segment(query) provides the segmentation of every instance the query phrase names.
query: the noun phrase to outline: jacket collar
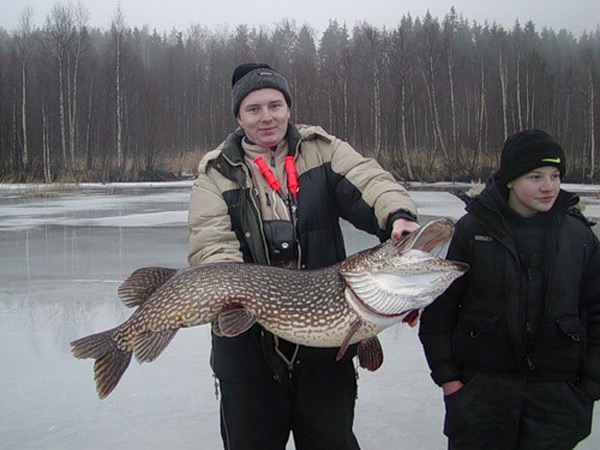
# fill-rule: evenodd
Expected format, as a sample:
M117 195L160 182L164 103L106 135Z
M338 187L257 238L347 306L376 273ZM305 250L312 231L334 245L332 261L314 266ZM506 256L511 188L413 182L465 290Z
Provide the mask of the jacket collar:
M487 180L485 189L476 197L470 202L466 208L467 212L471 213L475 218L486 226L492 235L501 241L506 242L510 235L510 233L505 216L510 210L507 201L507 194L506 190L498 185L493 176ZM579 196L573 193L565 191L561 189L555 203L550 211L543 213L555 217L566 212L579 202Z
M233 165L238 165L243 163L243 154L242 141L245 135L244 131L240 127L233 132L229 134L225 140L222 152L223 156ZM301 138L300 132L293 123L289 122L285 139L288 139L288 154L295 157Z

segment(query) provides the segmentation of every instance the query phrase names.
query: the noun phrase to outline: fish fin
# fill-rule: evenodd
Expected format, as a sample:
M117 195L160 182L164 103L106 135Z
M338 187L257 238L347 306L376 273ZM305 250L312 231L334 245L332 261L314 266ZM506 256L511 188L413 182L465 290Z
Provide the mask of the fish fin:
M220 336L233 337L243 333L252 327L256 322L256 317L249 311L245 308L239 307L234 308L223 311L218 317L218 324L216 328L218 331Z
M351 339L356 332L360 327L362 323L361 319L356 319L351 325L349 330L342 343L336 356L336 361L341 360L346 352L350 344Z
M359 365L369 371L375 371L380 368L383 363L384 358L383 353L383 349L379 340L376 336L364 340L359 343L358 350Z
M106 398L115 388L130 363L132 352L119 349L117 342L112 337L114 329L81 338L70 343L73 356L79 359L84 359L91 358L95 359L94 370L94 377L96 384L97 393L100 399Z
M124 304L129 307L139 306L145 302L155 290L176 274L179 270L175 269L156 267L148 267L136 270L119 286L118 291L119 297Z
M218 320L216 320L211 323L211 328L213 333L219 337L224 337L219 327L219 323Z
M169 344L174 337L178 330L177 329L158 332L150 332L137 336L134 341L134 350L133 350L136 360L141 363L144 362L151 362L155 360Z

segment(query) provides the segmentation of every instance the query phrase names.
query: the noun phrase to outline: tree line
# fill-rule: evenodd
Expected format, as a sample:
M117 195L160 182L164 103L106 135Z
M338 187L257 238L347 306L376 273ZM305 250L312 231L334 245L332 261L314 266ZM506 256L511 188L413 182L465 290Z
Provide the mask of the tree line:
M183 162L190 153L214 149L236 125L231 109L231 73L237 64L250 61L268 62L289 79L293 96L292 121L315 124L350 142L360 152L373 157L402 180L483 180L498 162L502 142L513 132L526 128L543 128L563 144L568 157L567 180L592 182L599 179L598 153L600 69L600 28L577 37L565 30L537 29L532 22L506 29L497 24L470 22L452 8L444 18L403 16L395 29L378 28L363 22L350 28L333 20L320 36L307 24L300 27L286 19L270 28L244 26L213 30L197 25L164 33L145 27L131 27L118 7L108 31L88 26L89 14L83 5L56 3L41 26L34 26L32 8L25 7L16 30L0 30L0 181L121 180L157 175L167 167Z

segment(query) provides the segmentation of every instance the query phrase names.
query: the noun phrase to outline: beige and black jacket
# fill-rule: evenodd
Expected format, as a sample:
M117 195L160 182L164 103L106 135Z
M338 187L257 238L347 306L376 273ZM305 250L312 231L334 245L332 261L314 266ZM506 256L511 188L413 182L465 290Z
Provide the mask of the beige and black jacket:
M390 237L392 220L402 217L416 220L417 214L415 205L404 188L400 185L372 159L363 157L347 143L325 132L322 128L314 126L297 126L290 124L286 138L287 152L294 157L299 185L297 208L294 215L299 250L298 267L309 269L329 266L347 258L339 218L347 220L357 228L378 236L382 241ZM243 261L264 264L271 264L263 227L260 190L257 183L265 183L246 165L242 148L243 130L231 133L217 149L205 155L199 167L199 175L193 187L189 210L189 226L190 234L188 262L192 265L222 261ZM217 376L231 379L261 377L265 372L247 361L253 345L249 342L239 343L251 337L240 336L236 338L213 338L213 368ZM301 349L302 360L313 359L335 362L335 351L329 352L323 349L309 349L312 355L304 355L307 349ZM283 190L287 193L286 180L279 180ZM238 353L239 359L240 365L234 361ZM253 334L253 329L244 334Z

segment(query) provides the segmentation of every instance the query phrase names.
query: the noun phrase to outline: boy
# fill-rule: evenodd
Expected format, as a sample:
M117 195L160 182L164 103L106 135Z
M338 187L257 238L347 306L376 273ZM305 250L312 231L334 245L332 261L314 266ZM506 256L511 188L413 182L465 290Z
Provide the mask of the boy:
M544 131L524 130L507 139L503 148L500 168L488 181L484 190L467 207L467 214L459 220L447 258L470 264L470 270L424 311L419 334L434 381L443 388L446 411L444 430L451 450L494 449L509 450L513 449L560 450L571 449L590 433L593 402L600 397L600 246L589 224L575 207L579 200L577 196L560 189L561 178L565 175L565 157L561 146Z

